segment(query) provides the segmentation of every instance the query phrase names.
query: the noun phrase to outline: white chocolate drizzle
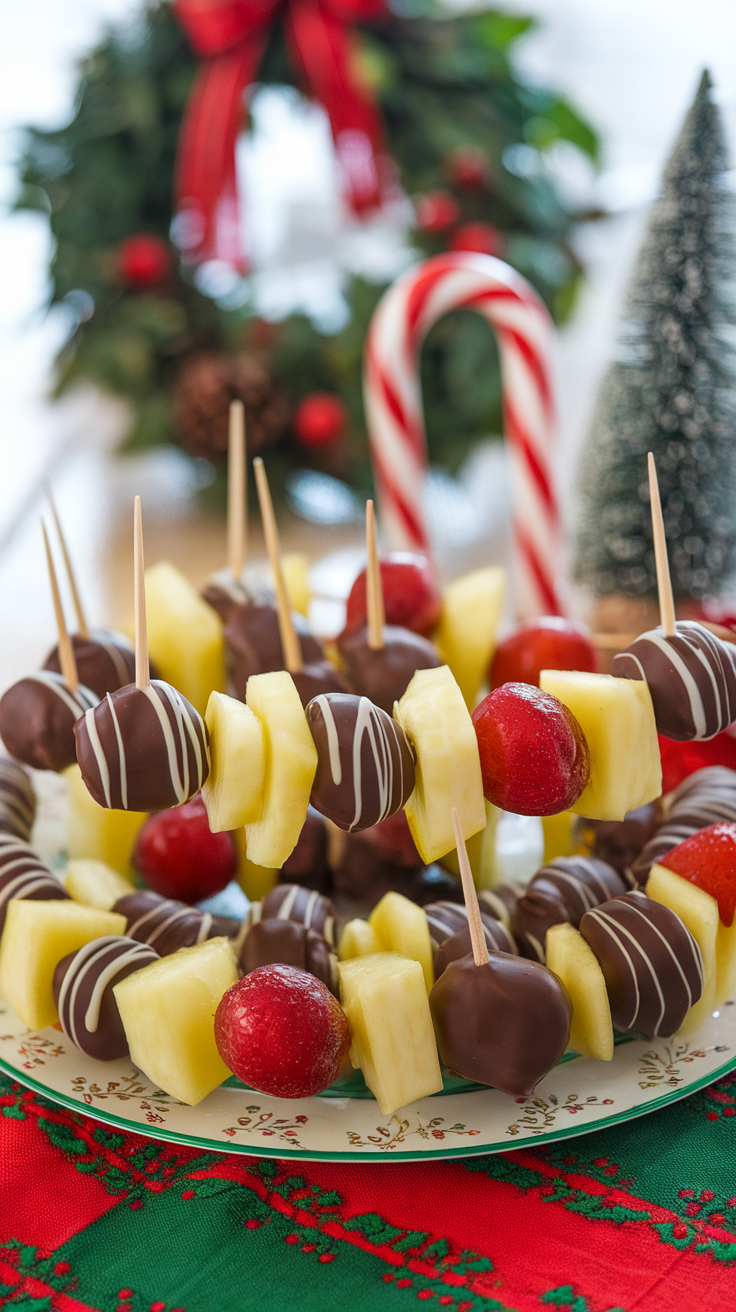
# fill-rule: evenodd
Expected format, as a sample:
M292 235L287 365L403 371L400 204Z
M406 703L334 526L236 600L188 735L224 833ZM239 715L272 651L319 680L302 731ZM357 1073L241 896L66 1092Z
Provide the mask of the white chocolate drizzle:
M362 749L365 737L369 743L373 769L378 789L379 814L375 819L371 817L371 824L379 823L392 813L392 802L396 796L404 798L404 769L399 734L403 732L399 724L377 709L368 698L360 696L351 747L355 810L353 819L348 828L348 833L360 827L364 812ZM338 729L328 695L322 693L314 699L321 709L326 730L330 768L333 783L337 788L342 782L343 776ZM398 765L398 790L396 786L396 761Z
M41 670L26 676L24 681L38 682L50 688L64 703L73 715L75 722L89 709L97 705L99 700L95 693L80 683L75 692L71 690L61 674L54 671Z
M84 1018L84 1027L90 1033L97 1032L101 1004L105 989L124 967L133 962L139 962L141 968L157 958L157 954L146 944L132 941L120 936L104 936L90 942L79 949L66 972L60 989L57 1007L61 1024L68 1036L77 1047L82 1047L77 1030L75 1010L78 994L87 976L111 950L119 946L122 950L112 955L95 980Z

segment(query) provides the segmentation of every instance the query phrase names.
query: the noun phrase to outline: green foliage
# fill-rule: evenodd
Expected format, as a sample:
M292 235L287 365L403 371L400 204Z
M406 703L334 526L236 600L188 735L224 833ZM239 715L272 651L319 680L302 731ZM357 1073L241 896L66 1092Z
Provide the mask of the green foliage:
M176 266L162 287L142 293L125 286L118 275L116 253L122 239L147 232L169 241L177 135L197 63L165 0L148 0L136 25L111 31L82 64L74 117L64 129L48 132L29 128L20 169L19 206L47 211L55 242L51 300L67 307L74 328L58 362L57 391L86 378L132 402L136 417L128 445L143 446L175 439L169 393L181 362L193 351L243 349L251 310L226 311L196 290L187 271ZM570 310L580 272L567 244L572 219L545 164L545 149L566 140L595 160L599 146L594 132L569 103L547 90L524 85L512 68L513 45L532 26L529 19L491 11L454 16L418 0L401 13L356 32L358 62L380 105L390 150L409 196L440 189L453 192L463 222L485 222L500 232L505 256L534 283L558 319ZM471 441L501 425L499 365L492 333L477 316L457 313L435 327L426 345L423 370L431 458L455 469ZM343 395L351 421L347 476L367 491L371 480L361 396L362 349L369 317L384 287L353 278L346 290L352 318L343 332L327 337L298 314L283 323L270 366L294 402L321 387ZM470 147L480 151L488 169L487 183L476 190L453 183L447 164L454 151ZM296 83L280 26L275 26L258 76L263 83ZM427 254L444 248L447 237L416 233L416 245ZM298 456L288 436L276 461L286 471Z
M648 450L655 453L674 590L679 597L714 596L736 565L736 461L734 457L733 397L736 384L736 352L727 331L736 321L733 294L734 263L732 202L722 184L726 155L719 111L710 98L710 79L705 73L665 171L662 196L654 209L629 292L619 350L602 387L585 454L581 485L584 501L576 573L600 594L657 595L646 466Z

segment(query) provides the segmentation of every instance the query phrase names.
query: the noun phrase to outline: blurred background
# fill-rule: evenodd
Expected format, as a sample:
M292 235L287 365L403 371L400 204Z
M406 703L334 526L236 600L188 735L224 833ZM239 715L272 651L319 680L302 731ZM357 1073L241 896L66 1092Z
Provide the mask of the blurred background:
M506 230L479 217L477 191L501 205L491 177L472 182L473 155L449 144L444 187L426 186L399 125L418 105L401 102L401 71L411 78L412 34L401 28L388 44L367 37L361 48L365 75L390 111L402 177L379 216L360 222L342 199L339 169L325 111L283 80L282 51L269 47L269 74L249 95L249 115L237 147L238 188L244 202L248 273L214 258L190 274L184 296L215 308L220 348L239 359L237 378L212 346L177 365L176 393L136 383L135 362L168 328L119 318L119 306L143 303L104 297L105 271L95 266L101 297L90 294L82 224L75 249L81 284L64 284L74 263L67 248L53 306L49 270L54 248L48 209L64 213L64 167L54 165L55 133L67 127L79 106L80 65L115 26L119 60L134 60L142 40L140 0L29 0L4 13L0 53L0 609L5 637L0 647L0 688L40 663L52 641L53 621L38 526L45 480L52 484L94 623L125 624L131 605L130 508L135 491L143 494L148 562L166 555L197 584L224 562L222 475L209 433L222 418L222 397L241 390L279 493L285 546L332 562L313 579L324 594L345 592L359 564L362 506L371 485L358 411L361 333L380 290L414 259L452 243L503 255L536 283L560 324L556 363L560 433L557 474L565 517L572 518L578 455L612 349L623 292L666 159L707 66L730 142L736 128L736 9L729 0L701 0L696 12L685 0L537 0L506 3L482 36L500 68L514 71L519 140L503 148L498 168L519 212ZM429 510L439 565L447 577L473 565L505 559L509 501L496 376L490 333L461 319L452 332L435 331L424 356L431 464ZM134 361L117 389L110 385L116 370L78 347L86 326L105 312L115 359ZM437 210L437 194L459 197L463 213L448 236ZM330 412L298 407L327 391L344 406L330 433ZM79 122L81 133L114 134L117 129L100 114ZM469 29L458 28L457 57L471 58ZM260 530L251 524L251 553L262 556ZM126 207L110 181L110 214ZM321 613L327 630L340 612L328 607ZM401 8L402 21L420 21L414 10ZM140 82L141 105L147 93L150 67ZM53 134L29 139L28 126ZM475 369L471 387L460 365ZM437 101L436 132L445 131ZM52 400L60 379L69 385Z

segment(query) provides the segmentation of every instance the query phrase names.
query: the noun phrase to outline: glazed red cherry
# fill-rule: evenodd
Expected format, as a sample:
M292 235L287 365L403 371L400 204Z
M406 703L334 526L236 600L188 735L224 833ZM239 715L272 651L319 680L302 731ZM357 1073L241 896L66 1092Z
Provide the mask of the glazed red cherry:
M259 1092L276 1097L295 1098L310 1097L329 1087L338 1076L350 1044L350 1031L347 1018L339 1003L322 982L309 973L288 965L275 964L256 968L229 988L219 1003L215 1017L215 1039L222 1059L239 1079Z
M428 638L438 623L442 607L442 598L429 560L419 553L394 552L380 560L380 571L383 588L386 624L410 629ZM346 627L352 629L366 622L367 615L366 590L366 571L362 570L356 579L347 600Z
M202 797L198 795L184 805L154 814L143 825L139 832L133 855L133 864L153 890L163 896L189 903L199 902L223 890L234 876L237 865L237 853L233 839L229 832L211 833Z
M590 777L590 757L587 742L578 722L567 707L552 695L526 684L512 683L492 691L471 714L478 742L485 798L505 810L519 814L541 816L556 814L571 807L582 792Z
M544 669L570 670L596 672L598 668L596 651L584 626L562 617L550 616L532 621L524 625L498 645L489 672L491 689L509 682L529 683L538 687L540 671Z

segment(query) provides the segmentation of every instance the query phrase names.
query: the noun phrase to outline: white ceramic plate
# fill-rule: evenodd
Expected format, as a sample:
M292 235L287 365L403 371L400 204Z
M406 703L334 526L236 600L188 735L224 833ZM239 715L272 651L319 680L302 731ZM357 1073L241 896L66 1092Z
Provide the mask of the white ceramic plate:
M84 1056L56 1028L30 1033L7 1006L0 1003L0 1069L60 1104L116 1127L205 1149L279 1158L356 1161L439 1159L505 1151L536 1141L540 1143L579 1135L657 1110L715 1080L736 1066L736 1005L728 1003L705 1022L693 1039L621 1041L610 1064L569 1055L543 1080L531 1098L515 1100L495 1090L448 1080L446 1091L384 1117L374 1099L351 1084L340 1092L297 1101L272 1098L253 1092L232 1079L192 1109L158 1090L126 1060L102 1063Z

